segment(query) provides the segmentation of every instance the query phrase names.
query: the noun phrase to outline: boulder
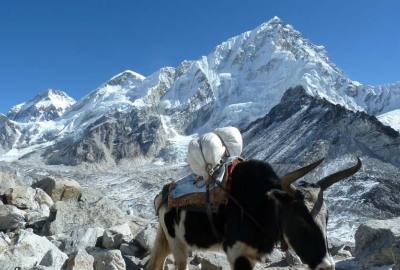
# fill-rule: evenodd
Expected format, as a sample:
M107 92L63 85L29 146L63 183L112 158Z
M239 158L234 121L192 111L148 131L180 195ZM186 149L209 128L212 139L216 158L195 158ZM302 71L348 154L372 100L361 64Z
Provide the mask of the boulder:
M23 228L25 225L25 211L23 211L12 205L0 205L0 230L6 231L7 230L13 230L19 228Z
M96 197L89 200L71 201L73 200L65 201L60 201L56 202L51 210L52 212L52 219L49 220L44 230L44 234L49 235L65 234L69 235L73 231L80 229L85 229L98 227L106 229L116 225L122 224L127 222L125 214L111 201L103 197Z
M355 256L364 268L369 268L369 267L393 264L395 259L394 258L392 250L394 244L400 240L400 218L393 218L395 219L383 220L371 220L361 225L357 230L355 236L355 250L354 252Z
M18 180L17 175L8 173L0 172L0 195L4 194L7 190L14 187L23 184Z
M76 252L70 256L66 263L65 268L65 270L93 270L94 259L93 256L89 255L84 248Z
M27 230L21 230L13 237L9 246L4 251L0 253L0 264L3 270L12 270L20 268L24 269L25 268L31 269L35 266L43 266L49 269L61 269L68 256L60 251L60 250L44 237L39 236Z
M54 201L69 200L78 200L81 194L81 189L80 185L77 181L64 178L47 177L35 183L31 186L43 189Z
M120 249L120 250L122 254L122 255L127 256L135 256L135 255L137 251L137 248L133 245L128 244L130 243L122 243L119 249Z
M133 270L141 270L145 269L146 262L141 259L137 258L138 257L125 255L123 257L126 265L126 269ZM166 269L165 267L164 270Z
M396 241L393 245L392 247L392 251L395 265L394 264L393 270L400 270L400 241Z
M21 209L36 209L37 207L37 203L36 205L35 198L36 190L30 187L24 186L17 186L7 190L5 193L6 202L7 204L11 204Z
M128 223L130 228L133 235L137 235L142 229L150 223L150 221L146 219L137 216L129 215L128 216Z
M119 249L122 243L129 243L133 238L133 236L131 232L130 227L127 222L123 224L119 225L117 225L105 230L103 235L102 242L103 247L109 249Z
M39 221L42 221L48 218L50 213L50 208L53 204L53 200L42 190L38 188L34 189L30 187L24 186L16 186L16 187L8 189L5 194L5 199L7 203L15 206L21 209L23 209L27 212L26 216L26 220L29 224L33 224Z
M11 240L8 235L7 235L2 232L0 232L0 253L1 253L8 249L9 245L11 245Z
M94 270L126 270L126 265L121 253L119 250L108 250L96 248L92 249L88 249L88 253L93 256L94 260L93 267L94 265Z
M60 250L56 248L52 248L46 252L44 256L40 262L39 265L51 268L58 268L59 266L63 266L64 263L68 257L64 253L60 252Z
M151 250L155 240L157 231L157 225L152 223L149 223L146 227L141 230L134 238L137 243L142 247L147 250Z
M56 236L51 237L54 242L59 242L58 246L61 250L67 254L71 254L76 252L81 249L84 249L88 247L95 247L100 236L101 237L104 231L102 228L80 228L75 230L74 230L68 235L63 234Z

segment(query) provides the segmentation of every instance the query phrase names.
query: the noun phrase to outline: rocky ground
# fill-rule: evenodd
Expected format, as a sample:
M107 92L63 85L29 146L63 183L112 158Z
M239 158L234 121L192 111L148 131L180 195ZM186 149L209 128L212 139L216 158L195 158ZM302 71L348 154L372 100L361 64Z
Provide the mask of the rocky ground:
M0 177L0 270L31 269L106 270L143 269L149 257L149 251L155 238L156 222L152 219L141 218L127 211L122 211L120 207L104 195L104 191L82 186L74 179L55 176L36 177L31 181L26 181L15 175L2 173ZM331 243L330 248L337 262L336 269L400 269L400 218L386 220L371 220L360 226L355 234L355 246ZM223 253L192 252L190 259L189 269L230 269ZM257 269L307 269L293 255L276 250L257 265ZM174 269L173 259L169 258L166 265L166 269Z

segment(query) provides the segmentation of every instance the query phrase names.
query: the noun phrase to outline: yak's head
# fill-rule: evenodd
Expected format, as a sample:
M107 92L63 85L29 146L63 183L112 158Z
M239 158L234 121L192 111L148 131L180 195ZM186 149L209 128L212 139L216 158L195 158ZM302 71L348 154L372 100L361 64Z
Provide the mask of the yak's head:
M292 184L320 164L323 160L320 160L300 169L290 173L281 179L282 190L273 190L267 194L278 202L282 232L285 243L296 252L299 257L313 269L318 270L331 270L335 269L334 262L328 250L327 233L328 211L323 198L323 194L326 189L337 182L356 173L361 167L361 162L359 158L357 164L350 168L338 172L328 176L314 183L309 183L302 180L295 188Z

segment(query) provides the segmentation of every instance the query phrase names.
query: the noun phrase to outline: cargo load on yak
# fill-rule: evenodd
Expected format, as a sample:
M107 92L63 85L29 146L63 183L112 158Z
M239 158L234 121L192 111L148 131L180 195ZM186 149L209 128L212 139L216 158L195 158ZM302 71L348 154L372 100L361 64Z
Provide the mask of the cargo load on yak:
M196 139L194 139L189 143L187 160L190 167L195 174L204 178L204 179L208 179L217 166L221 165L228 157L238 157L241 155L243 144L242 137L239 130L233 127L225 127L223 128L218 128L211 132L205 134Z
M230 175L235 167L241 160L240 156L243 148L243 141L240 131L234 127L223 127L202 135L198 138L193 140L189 143L187 161L193 173L172 184L170 189L168 202L170 207L186 207L191 206L202 207L207 204L211 204L216 207L222 203L227 203L228 199L230 184Z

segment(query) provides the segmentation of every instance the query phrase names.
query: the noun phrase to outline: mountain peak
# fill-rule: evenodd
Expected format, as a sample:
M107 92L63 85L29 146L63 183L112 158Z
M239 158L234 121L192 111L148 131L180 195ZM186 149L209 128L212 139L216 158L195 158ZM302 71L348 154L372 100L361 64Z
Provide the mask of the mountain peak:
M136 72L130 70L126 70L112 77L107 83L109 85L123 85L142 82L145 78L146 77Z
M267 24L283 24L284 26L285 22L280 18L281 17L275 16L274 17L270 19L270 20L265 23Z
M54 89L49 89L44 91L37 95L33 98L27 101L17 105L11 108L7 115L10 119L19 122L26 122L45 121L52 120L60 116L70 107L75 103L75 100L63 91Z

